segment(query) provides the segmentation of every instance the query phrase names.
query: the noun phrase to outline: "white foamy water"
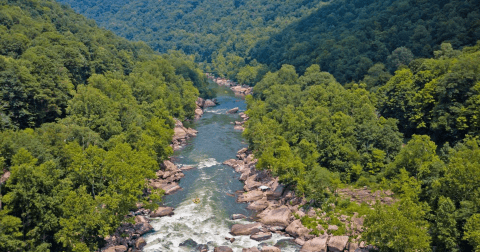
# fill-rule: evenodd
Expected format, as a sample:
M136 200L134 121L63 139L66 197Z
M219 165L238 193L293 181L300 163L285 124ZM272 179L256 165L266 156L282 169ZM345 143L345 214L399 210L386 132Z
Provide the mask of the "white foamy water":
M213 251L214 247L223 245L231 247L235 251L242 251L242 248L248 248L260 245L260 243L251 239L247 236L234 236L236 240L232 243L224 239L227 237L233 237L229 233L229 226L235 223L240 223L247 224L247 221L232 221L216 204L212 199L215 192L212 188L204 187L197 190L188 195L187 199L176 208L174 216L153 219L151 223L154 228L155 232L150 234L145 237L148 245L143 250L147 252L170 251L176 252L179 251L194 251L196 248L188 247L179 247L180 243L190 239L199 244L204 244L208 245L210 251ZM279 235L274 234L272 238L261 243L272 245L276 244L277 241L286 238ZM198 197L201 203L196 204L192 201ZM289 251L285 249L281 251Z
M200 161L198 165L197 164L198 169L200 169L210 167L221 164L214 158L210 158Z
M226 114L226 112L230 109L216 109L212 108L211 109L207 109L203 112L209 113L218 114Z

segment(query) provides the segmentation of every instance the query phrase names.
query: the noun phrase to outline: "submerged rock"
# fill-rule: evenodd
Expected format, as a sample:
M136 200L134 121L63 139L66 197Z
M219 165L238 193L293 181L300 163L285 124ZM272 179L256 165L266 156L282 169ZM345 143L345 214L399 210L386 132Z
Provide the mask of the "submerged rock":
M260 252L257 247L254 247L250 248L244 248L243 247L242 252Z
M243 219L247 218L245 215L241 214L233 214L231 217L232 220Z
M261 251L262 252L281 252L280 248L275 247L271 246L266 246L268 247L263 247Z
M186 240L179 244L180 247L187 247L196 248L198 244L198 243L194 241L194 240L190 238L191 239Z
M234 251L230 248L226 246L221 246L219 247L215 247L214 252L232 252Z

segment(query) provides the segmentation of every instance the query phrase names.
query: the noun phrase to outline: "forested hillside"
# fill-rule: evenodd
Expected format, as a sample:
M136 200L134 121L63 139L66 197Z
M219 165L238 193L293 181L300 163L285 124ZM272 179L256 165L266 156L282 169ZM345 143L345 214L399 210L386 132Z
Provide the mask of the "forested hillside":
M401 64L408 64L413 58L432 57L433 50L438 50L441 43L447 42L457 49L467 45L474 45L480 38L480 3L475 0L447 0L443 1L429 0L420 1L408 0L395 1L371 0L356 0L306 1L302 0L282 1L276 0L166 1L140 0L132 1L84 1L63 0L59 1L70 4L74 9L96 20L103 26L129 39L145 41L155 49L164 52L170 49L178 49L192 55L197 55L196 60L209 63L204 67L220 75L252 85L259 81L268 70L279 70L283 64L292 64L301 74L312 64L319 64L321 69L330 73L342 84L363 79L369 70L373 71L378 68L375 64L382 63L386 71L392 73Z
M457 51L453 50L450 44L443 44L441 50L435 52L435 58L416 60L400 70L376 93L369 92L364 84L352 84L348 90L342 87L330 73L320 71L319 65L312 65L300 77L292 65L284 65L279 71L267 74L254 88L254 97L247 98L249 120L244 134L259 159L257 168L270 170L285 184L293 186L297 192L318 204L335 202L335 191L341 183L352 186L391 190L395 193L398 200L393 206L384 206L377 204L374 212L368 214L366 221L367 230L363 235L366 241L377 246L382 251L430 251L433 245L437 251L478 251L480 247L479 233L480 203L480 141L478 132L480 44ZM322 205L322 209L328 209L326 205Z
M75 13L71 9L49 0L29 0L25 1L0 1L0 175L8 174L0 183L0 251L92 251L100 248L105 237L113 232L124 221L124 217L139 201L153 208L160 198L160 192L153 189L150 195L146 179L154 177L159 163L173 153L170 145L174 124L174 117L182 120L194 117L195 102L199 94L192 81L201 87L207 80L190 58L177 52L164 56L157 55L144 43L132 43L96 26L95 22Z

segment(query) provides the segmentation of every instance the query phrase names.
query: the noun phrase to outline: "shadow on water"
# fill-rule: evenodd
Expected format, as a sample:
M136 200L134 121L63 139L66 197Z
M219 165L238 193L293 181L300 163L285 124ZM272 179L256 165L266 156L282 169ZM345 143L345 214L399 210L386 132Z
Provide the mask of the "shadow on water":
M244 142L240 131L234 130L231 121L240 120L239 114L230 115L225 112L232 108L238 107L240 111L245 111L246 105L243 99L235 96L227 87L215 87L217 94L218 106L206 109L204 116L190 126L199 131L197 137L190 139L188 145L174 154L173 160L176 164L195 165L195 169L184 172L185 176L179 183L183 190L164 198L164 205L175 207L175 215L152 220L151 224L156 231L145 236L147 243L144 251L195 251L197 246L203 244L208 246L211 252L215 246L226 245L237 251L259 245L260 243L251 239L247 236L237 236L234 242L227 241L224 237L232 237L229 233L231 226L236 223L249 223L245 220L233 221L229 217L235 213L253 216L253 211L246 209L247 204L237 204L234 197L227 195L243 188L243 183L238 180L239 176L232 168L221 164L228 159L235 158L236 152L240 149L247 146ZM285 237L274 235L272 239L261 242L270 245L274 245ZM298 251L298 246L287 244L281 251ZM192 201L197 198L201 199L198 205ZM186 246L178 246L186 241Z

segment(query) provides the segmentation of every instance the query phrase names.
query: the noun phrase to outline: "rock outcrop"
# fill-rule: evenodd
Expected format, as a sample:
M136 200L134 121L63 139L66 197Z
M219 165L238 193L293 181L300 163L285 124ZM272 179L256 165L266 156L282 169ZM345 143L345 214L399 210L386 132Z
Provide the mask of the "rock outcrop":
M267 225L278 226L282 226L286 227L289 225L291 216L291 210L286 206L281 206L281 207L274 209L268 209L259 214L258 217L260 217L260 222Z
M183 146L185 145L187 140L192 137L196 136L198 132L195 130L191 128L187 128L183 126L182 122L176 119L176 121L174 129L174 135L172 139L172 143L171 145L174 150L178 150Z
M300 220L295 220L286 228L286 232L293 237L299 238L303 238L302 239L311 232L311 230L303 226Z
M331 236L328 242L328 251L337 252L342 252L346 248L349 238L348 236L333 236L332 238Z
M300 251L301 252L327 252L327 244L328 236L324 235L324 236L317 237L308 241L305 243Z

